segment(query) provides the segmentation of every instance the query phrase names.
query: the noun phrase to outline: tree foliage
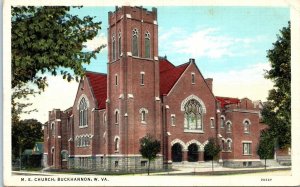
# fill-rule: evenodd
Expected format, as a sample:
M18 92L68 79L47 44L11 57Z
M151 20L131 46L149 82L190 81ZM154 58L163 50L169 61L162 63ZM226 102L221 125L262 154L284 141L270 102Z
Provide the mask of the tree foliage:
M260 158L265 160L265 169L266 167L266 159L270 159L273 158L274 154L274 144L275 146L274 138L271 136L270 135L267 130L265 130L261 132L259 146L258 144L257 150L257 154L258 154Z
M83 63L89 64L92 58L96 58L96 54L105 46L99 44L99 47L93 50L86 50L84 43L92 39L96 36L101 28L101 22L95 22L94 17L86 16L81 18L76 15L69 14L71 7L65 6L40 6L36 7L32 6L16 6L11 8L11 29L12 73L11 71L13 93L12 98L12 112L14 120L18 120L18 116L26 107L32 105L29 103L20 103L15 99L25 98L29 95L33 95L44 90L47 85L47 79L45 75L46 72L51 72L52 75L56 76L59 70L63 78L69 81L74 79L78 80L84 73ZM28 88L28 83L38 88L39 90ZM71 71L61 70L66 68ZM72 7L75 8L82 8L80 7ZM25 111L30 113L30 110Z
M160 152L161 146L160 141L159 141L155 139L150 135L148 134L140 140L140 148L139 152L141 153L142 157L148 159L148 176L149 174L150 166L150 162L154 160L158 156L156 155Z
M269 91L268 101L267 101L262 112L263 120L269 127L268 133L276 140L277 146L281 148L286 146L290 146L291 142L291 64L291 53L290 22L287 27L283 27L278 36L277 34L277 41L273 44L273 48L267 51L267 56L271 64L271 69L268 71L266 71L265 77L273 81L274 85L273 89Z
M208 142L205 146L204 149L205 153L207 156L212 158L212 171L213 169L213 161L219 153L221 150L220 146L219 146L214 138L210 138Z
M77 16L69 13L70 7L62 6L53 7L49 6L43 6L41 7L12 7L12 27L11 31L12 37L12 86L13 88L23 83L32 82L42 89L45 87L47 82L46 77L43 77L37 74L40 70L42 74L49 70L54 75L56 75L59 67L69 68L74 71L74 75L66 71L61 71L63 77L70 81L78 76L81 76L85 73L82 64L86 63L89 64L92 58L96 58L96 54L105 46L101 46L91 51L84 51L84 42L93 39L97 34L101 24L101 22L93 22L94 17L86 16L82 19Z
M32 149L36 141L42 141L43 139L42 123L34 119L28 119L26 120L22 120L18 122L12 124L12 156L15 158L19 157L22 152L26 149Z

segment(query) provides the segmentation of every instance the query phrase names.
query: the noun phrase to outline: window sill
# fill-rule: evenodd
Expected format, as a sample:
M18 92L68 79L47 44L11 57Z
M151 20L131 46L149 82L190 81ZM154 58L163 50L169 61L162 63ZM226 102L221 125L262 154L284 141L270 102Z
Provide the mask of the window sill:
M233 132L226 132L227 134L231 134Z
M148 123L145 121L141 121L142 124L145 125Z
M89 126L87 125L83 126L79 126L79 128L87 128Z
M252 154L243 154L243 156L252 156Z
M231 151L227 150L228 151L224 150L221 152L227 153L231 153L233 151L229 150Z
M184 129L184 132L187 133L204 133L204 131L202 130L194 130L188 129Z

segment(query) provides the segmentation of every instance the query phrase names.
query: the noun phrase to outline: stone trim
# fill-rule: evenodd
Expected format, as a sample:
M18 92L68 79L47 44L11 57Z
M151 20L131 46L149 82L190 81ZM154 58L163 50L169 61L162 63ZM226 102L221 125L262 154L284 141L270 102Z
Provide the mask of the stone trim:
M191 95L184 99L181 103L181 111L185 111L184 107L185 107L186 104L189 100L194 99L199 102L202 107L202 112L205 113L206 113L206 108L204 103L198 96L191 94Z

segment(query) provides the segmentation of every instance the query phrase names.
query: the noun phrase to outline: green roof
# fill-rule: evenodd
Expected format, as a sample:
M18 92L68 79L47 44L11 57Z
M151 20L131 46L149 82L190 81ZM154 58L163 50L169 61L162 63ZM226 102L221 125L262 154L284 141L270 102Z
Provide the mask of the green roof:
M36 142L34 148L33 149L33 153L36 154L43 154L43 149L44 145L43 147L43 142Z

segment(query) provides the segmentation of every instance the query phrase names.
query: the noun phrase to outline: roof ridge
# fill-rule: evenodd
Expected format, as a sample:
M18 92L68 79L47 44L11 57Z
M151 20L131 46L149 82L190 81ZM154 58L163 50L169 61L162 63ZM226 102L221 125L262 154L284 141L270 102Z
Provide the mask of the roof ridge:
M89 73L98 74L106 76L108 75L106 73L98 72L97 72L86 70L85 73Z

